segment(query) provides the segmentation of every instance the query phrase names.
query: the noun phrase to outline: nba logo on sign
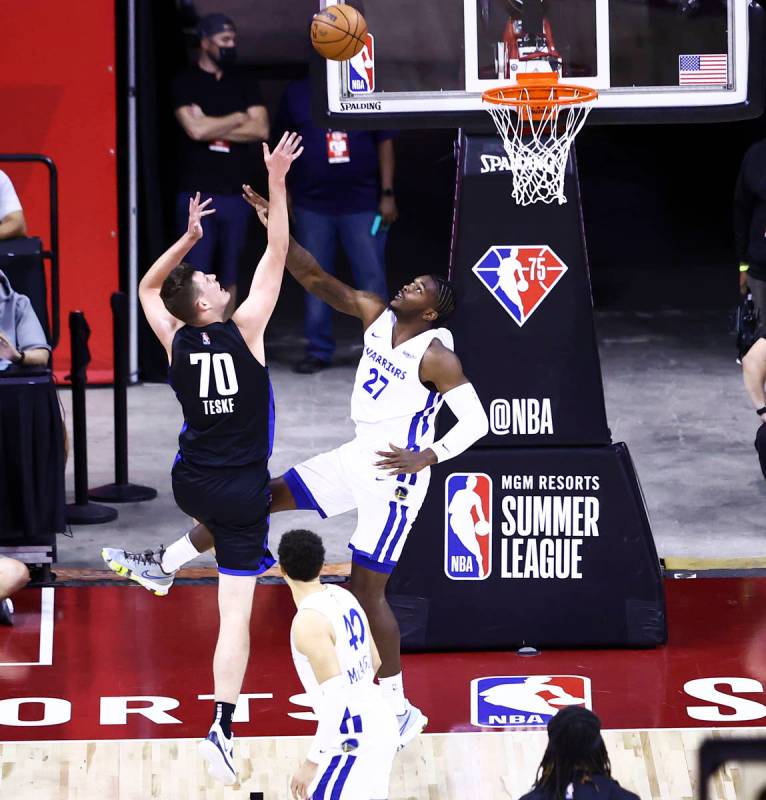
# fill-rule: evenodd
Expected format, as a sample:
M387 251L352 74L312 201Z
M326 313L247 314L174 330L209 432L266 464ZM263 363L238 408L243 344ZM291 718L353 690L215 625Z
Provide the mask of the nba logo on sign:
M445 485L445 574L452 580L483 580L489 576L491 569L492 547L492 481L488 475L477 473L454 473L447 478Z
M375 86L374 41L374 36L368 32L364 45L359 53L350 59L348 63L348 92L361 94L374 92Z
M473 268L474 273L517 324L520 328L527 321L568 269L548 245L530 246L491 246Z
M592 709L590 679L585 677L568 675L536 675L532 676L494 676L474 679L471 683L471 722L474 726L511 728L518 727L545 727L550 719L562 708L572 705Z

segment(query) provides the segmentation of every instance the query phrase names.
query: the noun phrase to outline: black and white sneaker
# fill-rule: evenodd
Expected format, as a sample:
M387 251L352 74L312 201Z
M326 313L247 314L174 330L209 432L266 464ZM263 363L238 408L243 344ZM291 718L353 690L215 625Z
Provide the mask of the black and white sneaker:
M206 738L200 742L198 747L200 754L207 764L207 769L209 774L226 785L230 785L238 782L238 776L234 766L233 751L234 735L227 739L218 723L214 722Z
M0 625L12 626L14 623L13 617L14 611L14 607L10 597L0 601Z

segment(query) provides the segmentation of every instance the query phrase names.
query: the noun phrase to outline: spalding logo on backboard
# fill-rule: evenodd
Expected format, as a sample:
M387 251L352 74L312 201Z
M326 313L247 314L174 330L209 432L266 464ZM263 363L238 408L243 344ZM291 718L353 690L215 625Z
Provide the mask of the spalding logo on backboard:
M548 245L503 246L496 245L489 248L472 269L475 274L520 328L527 321L567 271L567 267Z

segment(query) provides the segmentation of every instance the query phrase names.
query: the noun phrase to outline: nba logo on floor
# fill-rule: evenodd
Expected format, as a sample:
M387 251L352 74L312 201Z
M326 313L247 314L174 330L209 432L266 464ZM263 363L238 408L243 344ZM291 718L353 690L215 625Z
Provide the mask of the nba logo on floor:
M477 678L471 681L471 723L476 726L497 728L534 727L545 727L550 719L562 708L572 705L592 709L590 678L568 675L533 675L529 676L497 676Z
M523 326L552 290L567 270L566 266L548 245L529 246L491 246L473 268L473 272L512 318L519 327Z
M350 59L348 63L348 92L361 94L375 92L374 36L368 33L364 45L359 53Z
M452 473L445 482L445 573L451 580L482 580L488 577L491 571L492 547L492 481L488 475L480 473Z

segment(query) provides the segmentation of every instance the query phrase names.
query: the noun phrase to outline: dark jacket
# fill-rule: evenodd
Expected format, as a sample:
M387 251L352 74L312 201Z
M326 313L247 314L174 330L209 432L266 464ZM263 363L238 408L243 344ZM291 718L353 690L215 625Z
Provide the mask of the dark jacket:
M744 156L735 190L734 203L734 230L738 261L750 264L750 274L762 280L766 280L766 139L751 146Z
M622 788L616 780L600 775L595 775L589 782L575 785L574 800L641 800L637 795ZM538 788L523 796L520 800L551 800L550 796Z

